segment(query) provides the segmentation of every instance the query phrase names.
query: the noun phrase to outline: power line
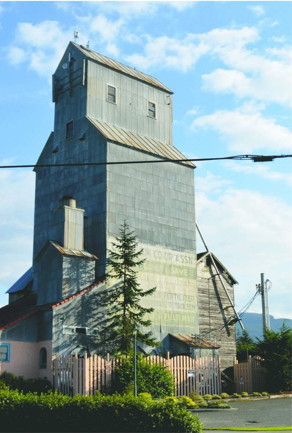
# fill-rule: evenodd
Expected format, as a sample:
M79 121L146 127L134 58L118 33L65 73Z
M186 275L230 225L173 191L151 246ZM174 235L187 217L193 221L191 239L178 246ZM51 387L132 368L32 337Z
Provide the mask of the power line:
M138 164L164 163L171 162L204 162L222 160L251 160L255 162L271 162L275 159L284 158L288 158L292 157L292 155L235 155L235 156L212 158L195 158L173 159L167 158L159 160L149 161L150 160L134 161L121 161L99 162L72 163L48 164L35 164L13 165L6 165L0 166L0 169L30 168L60 167L89 166L121 165Z

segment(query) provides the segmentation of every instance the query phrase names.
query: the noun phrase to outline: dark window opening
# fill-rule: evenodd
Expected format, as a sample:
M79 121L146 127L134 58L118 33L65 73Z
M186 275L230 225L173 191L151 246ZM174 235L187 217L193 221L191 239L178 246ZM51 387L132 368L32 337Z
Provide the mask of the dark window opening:
M156 118L156 104L151 102L148 102L148 116L152 118Z
M108 85L108 101L114 103L116 103L116 88L112 86Z
M81 334L86 334L86 328L76 328L76 333Z
M42 369L46 369L47 367L47 351L44 347L40 349L39 356L39 368Z
M73 137L74 130L73 129L73 121L71 121L66 124L66 139L68 139L72 137Z

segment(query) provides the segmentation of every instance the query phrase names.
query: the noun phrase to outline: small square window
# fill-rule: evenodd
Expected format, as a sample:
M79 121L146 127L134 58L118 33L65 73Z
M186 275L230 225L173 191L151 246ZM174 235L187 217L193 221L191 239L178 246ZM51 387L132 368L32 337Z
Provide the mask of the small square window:
M107 98L108 102L116 103L116 88L112 86L108 85L108 93Z
M8 343L0 343L0 362L9 362L10 360L10 344Z
M76 333L81 334L87 335L86 334L86 328L83 328L79 327L81 328L76 328Z
M156 118L156 104L152 102L149 102L148 100L148 116L152 118Z
M72 137L73 137L74 131L74 126L73 121L71 121L66 124L66 139L68 139Z

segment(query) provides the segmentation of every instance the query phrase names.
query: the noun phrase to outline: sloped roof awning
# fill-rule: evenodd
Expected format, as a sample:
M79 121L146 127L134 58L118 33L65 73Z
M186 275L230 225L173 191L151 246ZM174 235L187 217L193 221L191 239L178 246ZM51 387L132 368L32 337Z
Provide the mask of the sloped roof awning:
M5 306L0 309L0 331L2 331L37 313L40 309L40 307L36 305L37 299L37 294L31 294L31 295L20 298L22 299L17 300L12 303Z
M167 145L157 140L148 137L142 136L136 133L131 132L124 129L101 121L96 119L86 115L87 118L98 130L107 140L117 143L129 146L148 153L164 158L183 163L195 169L195 165L189 161L182 162L181 160L188 159L177 149L171 145Z
M33 280L32 275L32 270L33 268L32 267L22 275L22 276L5 292L9 294L24 290Z
M196 336L192 336L179 334L170 334L170 336L187 345L190 347L196 347L209 349L212 348L219 349L221 346L214 342L208 340L204 338Z

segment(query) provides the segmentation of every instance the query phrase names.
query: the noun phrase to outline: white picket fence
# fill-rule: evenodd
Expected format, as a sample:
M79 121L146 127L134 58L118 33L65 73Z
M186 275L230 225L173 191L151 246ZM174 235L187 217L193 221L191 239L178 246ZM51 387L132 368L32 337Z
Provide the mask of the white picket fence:
M96 355L89 357L85 354L84 358L74 357L70 355L56 356L52 363L52 379L54 388L65 394L72 395L78 394L83 395L95 395L97 390L105 393L110 392L117 364L122 361L114 358L110 359L109 353L106 359ZM167 358L156 356L145 357L144 360L150 364L157 363L164 365L172 373L175 384L175 396L189 396L189 393L194 390L200 395L209 394L221 394L221 386L220 359L211 357L191 358L187 356L177 356L170 358L168 354Z

